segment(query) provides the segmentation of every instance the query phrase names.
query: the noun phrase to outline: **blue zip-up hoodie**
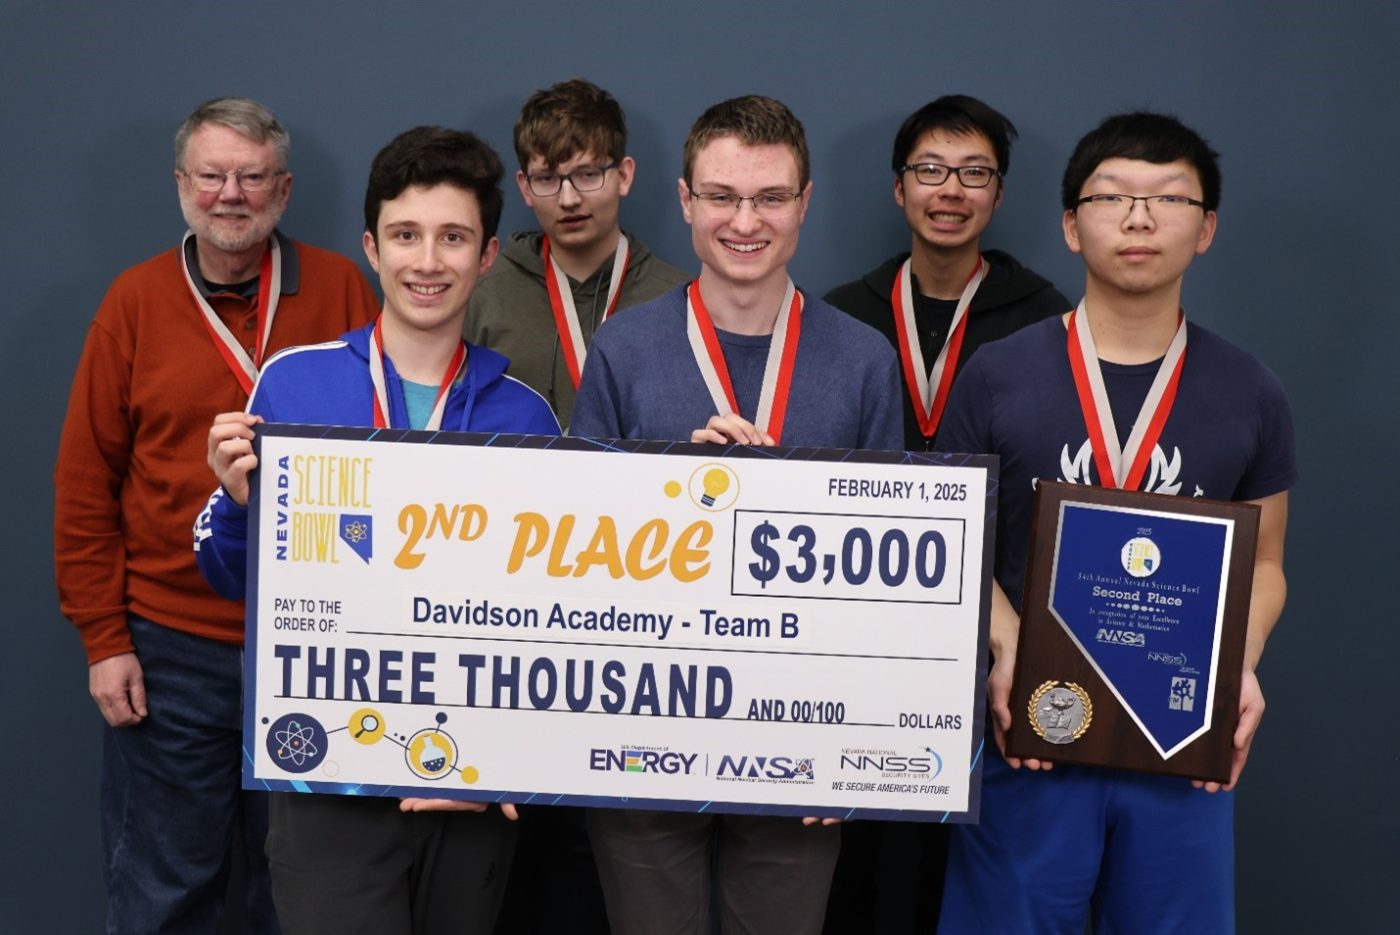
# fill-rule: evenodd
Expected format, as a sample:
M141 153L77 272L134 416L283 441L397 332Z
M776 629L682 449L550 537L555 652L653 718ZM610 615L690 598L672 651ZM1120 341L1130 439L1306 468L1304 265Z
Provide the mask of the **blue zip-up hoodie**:
M355 426L372 425L374 392L369 370L370 325L328 343L284 349L269 360L262 370L249 401L248 411L270 422ZM559 435L560 427L548 403L533 389L505 374L509 361L502 355L484 347L469 345L466 373L450 390L442 422L442 430L487 433ZM246 590L247 509L234 503L220 487L210 497L194 526L194 547L199 568L214 590L227 599L242 600ZM402 381L387 354L384 361L391 426L408 426Z

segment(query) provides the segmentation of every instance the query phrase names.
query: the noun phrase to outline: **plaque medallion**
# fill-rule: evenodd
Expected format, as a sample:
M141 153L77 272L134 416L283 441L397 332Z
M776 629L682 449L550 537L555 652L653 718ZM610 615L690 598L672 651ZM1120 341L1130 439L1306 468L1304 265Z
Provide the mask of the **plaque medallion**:
M1032 694L1028 705L1027 712L1031 725L1039 737L1052 744L1069 744L1079 739L1088 729L1092 721L1093 706L1089 696L1082 687L1073 682L1062 683L1056 680L1050 680L1043 683Z

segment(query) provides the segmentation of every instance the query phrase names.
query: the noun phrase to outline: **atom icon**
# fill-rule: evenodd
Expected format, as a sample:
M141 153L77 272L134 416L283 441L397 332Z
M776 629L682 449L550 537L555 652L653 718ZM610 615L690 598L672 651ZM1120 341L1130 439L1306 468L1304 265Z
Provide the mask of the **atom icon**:
M368 536L368 526L364 522L356 520L346 524L344 530L344 535L347 540L352 543L358 543L364 541Z
M275 736L278 746L277 755L279 759L289 759L297 766L301 766L308 757L317 755L320 751L314 741L314 731L311 727L302 725L298 722L294 721L289 724L288 729L275 732Z
M266 738L267 749L275 764L283 770L295 773L308 772L320 765L326 754L327 740L325 730L317 720L305 714L295 713L281 716L270 725Z

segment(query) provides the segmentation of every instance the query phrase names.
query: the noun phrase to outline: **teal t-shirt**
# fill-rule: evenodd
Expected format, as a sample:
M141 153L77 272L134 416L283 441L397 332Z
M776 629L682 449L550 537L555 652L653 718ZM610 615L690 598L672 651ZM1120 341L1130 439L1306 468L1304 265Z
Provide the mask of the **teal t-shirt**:
M438 394L439 387L402 380L405 403L411 429L420 430L425 428L430 417Z

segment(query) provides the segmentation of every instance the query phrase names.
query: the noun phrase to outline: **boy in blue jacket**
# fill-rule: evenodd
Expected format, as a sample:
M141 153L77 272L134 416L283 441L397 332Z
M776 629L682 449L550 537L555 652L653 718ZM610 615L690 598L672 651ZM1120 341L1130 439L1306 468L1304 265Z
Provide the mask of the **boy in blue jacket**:
M496 154L473 134L421 126L398 136L374 158L366 191L364 249L385 294L381 314L373 324L324 344L286 349L264 366L246 411L220 414L209 432L208 459L221 484L195 526L195 546L200 569L217 592L241 599L246 583L248 474L258 465L251 446L256 424L265 421L553 435L560 429L547 402L534 391L506 375L507 358L461 340L463 319L472 290L497 257L502 167ZM403 799L283 793L273 795L267 849L272 869L274 902L285 932L490 931L500 906L515 844L514 807L488 812L482 804L432 799Z

